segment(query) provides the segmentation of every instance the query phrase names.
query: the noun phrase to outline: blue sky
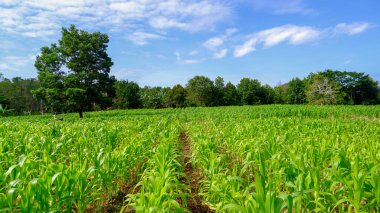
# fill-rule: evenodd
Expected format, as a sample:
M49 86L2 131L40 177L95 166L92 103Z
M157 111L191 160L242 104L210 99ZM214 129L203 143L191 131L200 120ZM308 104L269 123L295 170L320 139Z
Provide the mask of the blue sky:
M40 48L55 43L60 38L60 28L75 24L78 28L90 31L99 31L109 34L110 40L108 52L114 62L111 73L119 79L126 79L136 81L141 85L160 86L172 86L178 83L185 85L190 78L196 75L204 75L212 79L221 75L225 80L237 84L242 77L256 78L265 84L276 85L280 82L286 82L294 77L305 77L311 72L327 69L333 69L364 72L371 75L375 80L380 81L380 2L376 0L215 0L102 0L0 0L0 70L8 79L16 76L27 77L37 77L37 72L33 65Z

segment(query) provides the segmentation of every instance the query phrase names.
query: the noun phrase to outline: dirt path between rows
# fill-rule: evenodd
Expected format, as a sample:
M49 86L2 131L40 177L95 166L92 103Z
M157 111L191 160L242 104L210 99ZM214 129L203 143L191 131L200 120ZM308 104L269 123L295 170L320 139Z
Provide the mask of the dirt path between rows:
M200 181L202 177L201 172L197 170L194 169L190 161L191 155L192 155L191 148L191 143L189 139L188 134L185 132L181 132L180 135L180 139L182 151L182 155L184 160L184 171L188 179L181 179L181 182L186 185L189 190L190 188L191 197L187 197L187 208L192 212L197 212L205 213L214 212L206 205L202 203L202 199L201 198L198 194L200 185Z
M136 182L133 183L123 187L124 188L120 190L117 195L113 196L102 208L102 212L107 213L119 212L120 210L123 206L125 197L129 194L136 194L139 190L139 188L135 188L135 185L138 183ZM129 206L125 208L123 212L133 213L136 212L134 208L130 206Z

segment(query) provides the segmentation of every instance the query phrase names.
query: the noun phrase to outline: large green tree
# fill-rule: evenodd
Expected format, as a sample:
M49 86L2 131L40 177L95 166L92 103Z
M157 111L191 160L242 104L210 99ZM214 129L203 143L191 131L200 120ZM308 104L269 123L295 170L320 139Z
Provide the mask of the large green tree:
M346 104L375 104L377 103L379 88L378 82L374 81L370 76L363 73L343 71L325 70L326 71L318 72L317 74L325 77L332 81L337 83L341 87L341 91L346 95L344 97ZM316 74L311 73L309 77Z
M218 76L214 81L214 104L212 105L218 106L222 106L226 105L224 98L225 87L224 80L222 77Z
M240 100L241 100L238 92L235 86L235 85L230 82L228 82L225 87L224 90L224 103L227 105L240 105Z
M168 107L178 108L179 107L185 107L186 105L186 100L187 92L185 88L184 88L179 84L177 84L170 90L165 98L165 105Z
M247 105L258 104L262 103L261 99L262 95L262 91L261 84L258 80L254 79L247 78L242 78L237 86L237 89L241 98L241 102L243 105Z
M132 81L131 82L127 81L118 81L115 83L116 95L114 100L114 104L117 108L126 109L135 109L141 107L141 102L140 93L140 88L138 84Z
M34 97L33 93L31 91L39 88L39 83L36 79L30 78L32 79L24 79L20 77L16 77L11 80L7 79L0 81L0 104L14 110L13 113L18 115L23 114L28 114L38 112L43 109L38 99Z
M288 85L286 84L282 84L284 85L279 85L274 87L273 89L274 95L274 103L277 104L285 104L287 101L287 95L286 93Z
M140 95L143 107L146 108L153 108L157 109L158 108L162 108L165 106L164 101L165 98L168 94L170 90L170 88L154 87L150 87L146 86L140 90Z
M274 89L269 85L263 85L261 88L261 103L264 104L273 104L275 101L276 95Z
M309 81L309 84L306 93L307 99L310 104L326 105L329 104L341 104L343 100L343 94L340 90L340 86L335 82L329 79L328 78L317 74L318 75L314 75Z
M109 40L108 35L98 32L90 33L82 30L78 30L73 24L68 28L62 28L62 35L57 44L53 44L49 47L45 47L41 48L41 54L36 58L35 66L38 71L38 78L41 83L41 88L35 91L36 95L44 99L47 103L51 110L68 110L78 112L82 119L84 111L108 107L112 105L112 100L115 95L115 90L114 86L115 78L109 75L111 66L114 64L107 53L107 49Z
M1 91L0 89L0 103L2 106L6 106L4 105L8 102L7 101L4 95ZM3 75L1 72L0 75L0 84L4 79Z
M287 85L287 89L286 94L287 92L287 102L290 104L302 104L306 103L306 86L304 81L298 78L293 78Z
M187 97L190 104L190 105L199 106L212 106L214 103L214 83L209 78L202 76L195 76L195 77L189 80L187 85L186 87L187 93Z

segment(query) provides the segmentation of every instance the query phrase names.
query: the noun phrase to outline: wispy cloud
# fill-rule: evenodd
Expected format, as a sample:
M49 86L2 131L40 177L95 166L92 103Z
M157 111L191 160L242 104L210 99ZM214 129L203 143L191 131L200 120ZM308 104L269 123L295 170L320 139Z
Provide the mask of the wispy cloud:
M198 55L200 52L198 50L194 50L190 52L189 55L191 56Z
M196 64L200 63L205 59L183 59L180 53L178 52L173 53L175 54L176 58L176 63L179 64L183 64L187 65L192 64Z
M308 7L305 0L247 0L247 2L253 6L256 10L265 10L275 14L292 14L296 13L306 15L315 14L319 13L314 9Z
M371 24L364 22L359 23L354 23L350 24L342 23L336 25L336 27L331 28L319 29L314 27L308 26L286 25L260 31L247 36L245 42L241 45L235 46L234 57L241 57L250 53L256 50L258 45L262 44L264 48L269 48L273 46L277 45L281 43L286 43L296 45L315 41L319 39L324 38L330 37L339 34L343 34L352 35L364 32L365 31L370 28Z
M366 31L372 27L372 24L365 22L356 22L354 23L349 23L351 24L343 23L337 24L334 30L334 33L337 34L344 34L353 35L365 32Z
M230 38L232 35L238 31L236 28L230 28L225 30L224 34L223 34L219 36L213 37L209 39L203 43L203 46L210 50L214 50L218 47L222 46L226 40Z
M211 38L205 42L204 41L203 46L207 48L208 49L213 50L218 47L222 45L223 45L224 41L222 38L216 37L212 37L214 38Z
M36 55L28 54L30 55L24 56L8 56L1 58L0 59L0 69L6 71L19 71L29 65L33 63L36 57Z
M127 38L137 45L141 45L139 46L146 45L148 42L148 40L160 39L164 39L165 37L158 34L148 33L140 31L137 31L127 36Z
M257 38L253 37L251 38L250 38L242 45L236 47L234 53L234 57L241 57L251 52L256 50L256 48L255 47L257 42Z
M226 48L224 49L221 50L221 51L214 53L214 58L219 59L223 58L227 55L228 49Z
M347 65L351 64L352 60L353 59L346 59L348 60L344 61L345 62L342 64Z
M133 0L129 1L111 0L98 1L88 0L25 0L21 1L17 0L4 0L0 2L0 32L7 33L17 34L29 37L47 37L52 36L58 33L61 27L72 23L84 27L95 29L99 27L105 28L111 31L117 31L121 29L127 29L130 33L140 29L177 29L191 32L212 29L218 23L227 19L231 13L231 8L222 0L210 0L206 1L200 0L187 1L169 0Z
M234 34L239 31L235 28L229 28L228 30L227 28L223 34L219 36L213 37L204 42L203 45L204 47L213 52L213 58L218 59L224 58L226 55L228 51L228 48L224 47L224 45L231 37Z
M0 50L8 50L13 48L17 46L14 42L3 40L5 39L0 38Z

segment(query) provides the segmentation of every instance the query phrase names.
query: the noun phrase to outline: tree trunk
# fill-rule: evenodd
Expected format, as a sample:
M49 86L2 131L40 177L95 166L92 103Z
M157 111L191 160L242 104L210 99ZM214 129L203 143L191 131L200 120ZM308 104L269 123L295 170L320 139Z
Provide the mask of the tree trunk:
M83 111L81 110L79 110L79 114L80 118L83 118Z

